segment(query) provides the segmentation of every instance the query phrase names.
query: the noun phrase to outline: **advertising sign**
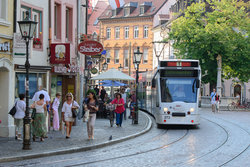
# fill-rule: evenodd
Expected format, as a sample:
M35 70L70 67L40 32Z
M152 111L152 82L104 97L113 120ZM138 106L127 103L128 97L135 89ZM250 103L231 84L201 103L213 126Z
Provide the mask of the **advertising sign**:
M85 41L79 44L78 47L78 51L83 54L91 56L94 55L100 54L103 50L103 45L100 43L96 41L94 41L88 40L90 41Z
M51 56L50 60L51 64L70 64L70 44L68 43L60 43L56 44L51 44Z

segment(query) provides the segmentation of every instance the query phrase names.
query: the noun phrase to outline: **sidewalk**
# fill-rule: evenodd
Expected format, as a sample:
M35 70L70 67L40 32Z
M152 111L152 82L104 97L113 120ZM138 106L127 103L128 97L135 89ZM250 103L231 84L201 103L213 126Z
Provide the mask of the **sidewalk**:
M62 134L61 131L51 131L48 133L48 137L44 142L40 142L38 138L36 142L31 142L31 146L32 150L22 150L22 141L18 141L13 138L0 138L0 162L13 161L42 157L45 156L56 155L75 152L80 151L84 151L98 148L117 143L136 137L145 133L151 129L152 123L151 119L144 113L140 111L139 118L139 125L131 125L132 120L130 119L124 120L121 128L114 125L114 127L110 127L109 120L107 119L97 119L95 126L95 140L88 140L87 134L86 123L83 123L82 120L78 120L77 126L73 126L71 135L71 139L65 139L65 135ZM112 134L112 140L109 139Z

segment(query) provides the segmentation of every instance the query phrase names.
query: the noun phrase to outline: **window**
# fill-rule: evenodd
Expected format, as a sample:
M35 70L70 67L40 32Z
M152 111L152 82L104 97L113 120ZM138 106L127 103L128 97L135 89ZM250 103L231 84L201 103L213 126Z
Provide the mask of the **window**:
M143 14L144 14L144 7L140 7L140 15Z
M148 38L148 26L144 26L144 38Z
M128 66L129 62L129 51L128 50L124 50L124 66L126 69L129 65Z
M108 28L106 30L106 38L109 39L110 39L111 35L111 30L112 29Z
M148 62L148 48L144 48L143 55L143 64L147 64Z
M110 62L110 50L106 50L106 63L109 64Z
M26 17L26 11L30 11L28 12L32 14L29 16L31 20L38 22L38 23L34 32L33 45L34 49L35 48L41 49L42 48L43 40L43 15L42 11L38 10L34 8L30 8L26 6L23 6L22 4L21 9L21 16L22 20L26 19L27 15Z
M54 35L55 39L61 39L61 24L60 26L61 20L61 5L55 3L54 8Z
M130 12L130 8L125 8L124 11L124 16L129 16Z
M139 28L140 27L136 26L134 28L134 38L138 38L139 34Z
M124 30L125 31L124 36L125 34L125 39L128 39L129 37L129 27L125 27Z
M7 16L8 2L7 0L0 0L0 22L3 21L7 21Z
M112 16L116 16L116 10L112 10Z
M115 57L114 64L119 64L119 50L115 50Z
M72 41L72 22L73 24L72 19L73 21L72 14L72 9L70 8L66 8L66 34L65 32L66 37L66 41Z
M120 38L120 27L116 27L115 30L115 38L118 39Z

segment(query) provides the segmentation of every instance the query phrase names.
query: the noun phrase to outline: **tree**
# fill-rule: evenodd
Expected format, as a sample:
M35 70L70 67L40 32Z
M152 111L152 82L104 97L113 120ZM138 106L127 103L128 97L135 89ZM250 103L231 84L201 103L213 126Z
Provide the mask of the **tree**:
M217 69L217 58L219 54L222 58L222 62L223 78L237 78L243 82L247 82L250 78L250 43L249 39L250 25L250 21L248 12L250 3L239 0L211 0L203 3L193 3L186 9L182 15L172 22L171 31L169 35L169 39L175 41L173 46L176 52L176 56L180 58L184 58L199 59L201 64L203 77L202 79L204 83L216 83ZM212 12L206 12L208 8Z

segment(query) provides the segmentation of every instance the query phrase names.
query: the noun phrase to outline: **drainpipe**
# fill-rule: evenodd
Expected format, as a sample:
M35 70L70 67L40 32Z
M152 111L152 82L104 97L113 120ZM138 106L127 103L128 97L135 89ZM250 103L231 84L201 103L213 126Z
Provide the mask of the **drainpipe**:
M16 13L17 15L17 0L14 0L14 19L13 17L14 21L13 28L13 32L16 33L16 28L17 18Z

